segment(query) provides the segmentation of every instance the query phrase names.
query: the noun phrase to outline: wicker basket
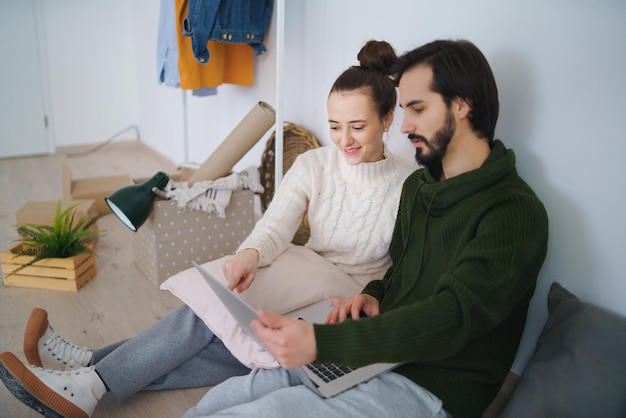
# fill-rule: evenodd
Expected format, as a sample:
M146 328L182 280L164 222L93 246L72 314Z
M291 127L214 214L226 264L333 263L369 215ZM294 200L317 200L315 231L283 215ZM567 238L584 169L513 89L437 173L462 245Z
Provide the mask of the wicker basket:
M298 155L308 150L320 147L321 145L314 134L300 126L287 121L284 125L283 174L289 169ZM262 161L259 170L261 182L264 188L264 192L260 195L262 210L265 211L273 197L274 193L275 175L275 131L268 140L262 157ZM302 224L294 236L293 243L297 245L303 245L308 241L309 235L309 228L306 213Z

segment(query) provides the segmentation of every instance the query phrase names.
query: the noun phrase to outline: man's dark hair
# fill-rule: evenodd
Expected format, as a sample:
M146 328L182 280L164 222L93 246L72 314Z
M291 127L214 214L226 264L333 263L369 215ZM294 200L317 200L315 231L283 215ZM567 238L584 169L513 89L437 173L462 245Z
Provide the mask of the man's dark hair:
M418 65L426 65L432 69L433 77L431 90L441 95L447 107L450 107L452 100L459 98L467 101L472 106L468 119L474 132L480 137L487 139L490 144L493 139L499 110L499 103L496 83L490 66L483 54L473 43L465 40L436 40L406 53L400 57L394 72L397 84L406 71Z

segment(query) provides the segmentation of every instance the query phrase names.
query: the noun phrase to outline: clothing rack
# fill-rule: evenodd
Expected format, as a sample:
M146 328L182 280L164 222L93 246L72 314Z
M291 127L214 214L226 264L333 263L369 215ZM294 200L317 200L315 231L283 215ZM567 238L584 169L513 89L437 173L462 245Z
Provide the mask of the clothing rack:
M276 26L277 30L276 37L276 96L275 147L275 181L274 190L277 190L282 179L283 171L283 163L284 133L282 128L284 119L283 112L283 92L284 82L283 78L284 70L284 48L285 0L276 0L277 13Z
M284 134L283 129L278 128L283 126L284 120L283 92L284 84L283 76L284 74L284 66L285 0L276 0L276 79L276 103L275 110L276 114L275 125L275 181L274 190L277 189L282 179L283 171ZM184 152L184 162L180 165L185 166L190 166L189 155L188 120L187 92L182 89L183 144Z

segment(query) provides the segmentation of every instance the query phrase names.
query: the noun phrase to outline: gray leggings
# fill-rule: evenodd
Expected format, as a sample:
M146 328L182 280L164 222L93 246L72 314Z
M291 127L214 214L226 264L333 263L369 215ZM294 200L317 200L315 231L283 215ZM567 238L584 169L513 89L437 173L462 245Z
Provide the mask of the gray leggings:
M179 308L144 332L128 340L116 343L94 352L94 362L96 370L109 390L118 400L122 400L141 390L155 390L213 386L231 377L245 375L251 370L240 363L186 304Z

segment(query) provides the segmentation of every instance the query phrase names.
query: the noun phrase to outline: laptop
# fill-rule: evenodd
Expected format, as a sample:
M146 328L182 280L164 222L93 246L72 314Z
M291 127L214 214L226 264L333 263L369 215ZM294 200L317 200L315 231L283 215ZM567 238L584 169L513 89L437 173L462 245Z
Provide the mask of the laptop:
M323 398L329 398L356 385L371 379L384 372L397 367L399 363L377 363L354 369L342 365L314 363L287 370L306 386ZM236 293L227 288L225 284L213 276L195 262L191 262L196 268L240 326L247 335L262 346L262 344L250 326L251 322L258 317L257 311L245 301ZM330 300L323 300L316 303L288 313L284 316L301 319L315 323L324 323L327 316L331 309Z

